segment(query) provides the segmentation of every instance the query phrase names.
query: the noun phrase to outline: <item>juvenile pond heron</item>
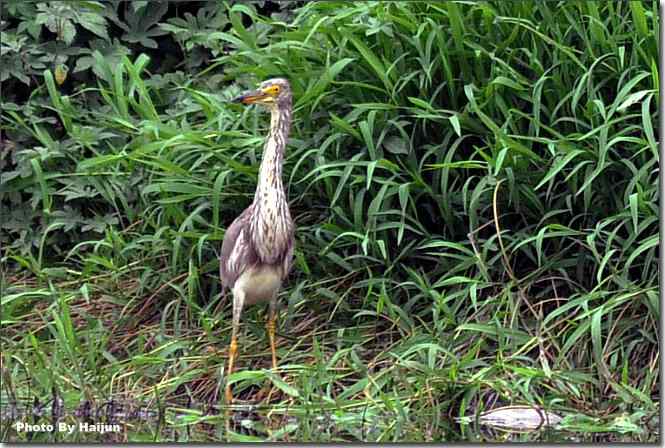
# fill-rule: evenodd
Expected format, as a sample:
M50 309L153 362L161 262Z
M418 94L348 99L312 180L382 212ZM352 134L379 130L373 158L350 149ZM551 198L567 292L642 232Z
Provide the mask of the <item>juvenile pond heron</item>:
M271 349L273 370L277 367L275 340L275 329L277 296L282 283L288 275L292 264L294 244L294 226L290 213L282 178L282 169L284 154L292 118L292 96L289 82L281 77L262 82L258 89L245 92L232 101L247 104L261 104L271 111L270 130L265 143L259 173L258 182L253 201L233 222L226 231L220 256L220 275L223 286L232 290L233 302L232 333L229 353L225 394L227 404L232 404L233 397L228 378L233 372L238 350L237 337L243 306L269 301L269 314L267 329Z

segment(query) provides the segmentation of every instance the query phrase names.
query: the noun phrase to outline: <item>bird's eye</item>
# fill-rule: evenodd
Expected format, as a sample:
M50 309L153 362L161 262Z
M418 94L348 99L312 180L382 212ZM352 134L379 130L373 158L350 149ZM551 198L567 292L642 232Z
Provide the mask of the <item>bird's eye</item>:
M277 85L272 85L265 89L266 94L267 93L273 95L277 95L280 91L280 87Z

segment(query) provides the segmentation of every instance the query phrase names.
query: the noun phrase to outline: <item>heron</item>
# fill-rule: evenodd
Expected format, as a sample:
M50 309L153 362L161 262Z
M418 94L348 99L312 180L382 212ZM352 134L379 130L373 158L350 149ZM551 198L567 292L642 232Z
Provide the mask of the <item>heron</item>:
M289 82L281 77L263 81L257 89L244 92L231 102L246 104L258 104L267 108L271 113L270 130L265 142L253 202L234 220L225 233L220 254L220 276L223 287L230 289L233 297L232 316L232 332L229 350L225 395L227 404L233 403L233 396L228 378L233 372L238 350L237 340L241 314L244 306L269 301L269 315L266 326L270 344L273 370L277 368L275 338L277 299L278 293L292 266L294 246L294 224L291 216L282 178L282 170L284 155L292 118L292 95Z

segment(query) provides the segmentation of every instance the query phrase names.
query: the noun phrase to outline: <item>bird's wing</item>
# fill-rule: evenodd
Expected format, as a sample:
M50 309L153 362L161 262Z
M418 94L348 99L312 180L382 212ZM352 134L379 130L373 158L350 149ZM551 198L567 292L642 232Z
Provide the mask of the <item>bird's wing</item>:
M288 275L290 270L292 266L293 257L294 253L295 240L292 236L289 240L286 252L284 257L282 261L282 280L285 280Z
M240 215L239 215L227 229L224 238L220 255L220 276L223 286L232 289L237 279L245 269L256 261L257 256L250 244L249 231L249 221L252 206L250 206Z

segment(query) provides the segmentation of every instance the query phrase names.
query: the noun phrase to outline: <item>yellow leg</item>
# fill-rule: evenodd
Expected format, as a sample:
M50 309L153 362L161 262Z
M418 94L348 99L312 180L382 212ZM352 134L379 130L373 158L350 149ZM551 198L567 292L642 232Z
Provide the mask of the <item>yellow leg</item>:
M269 316L267 324L267 330L269 338L271 348L272 360L272 366L273 370L277 370L277 363L276 348L275 339L276 321L277 315L276 311L277 307L277 294L275 293L271 299L269 305Z
M229 406L233 403L233 397L231 389L231 386L228 381L230 376L233 372L238 350L237 337L240 322L240 318L244 302L244 292L241 290L237 290L233 289L233 306L232 333L231 342L229 348L228 368L226 374L226 386L225 391L226 405ZM227 408L227 413L229 412L230 408Z
M231 405L233 401L233 397L231 389L231 386L228 381L229 376L233 373L234 365L237 354L237 344L236 335L233 333L231 342L229 347L229 351L228 366L226 374L226 386L225 390L226 404Z
M267 330L270 342L271 351L272 357L272 368L277 369L276 345L275 340L275 335L276 327L275 316L271 315L267 323Z
M276 326L276 315L277 295L275 294L271 299L269 309L269 317L266 325L270 343L272 358L272 369L275 370L277 369L277 365L276 344L275 338ZM266 399L266 402L270 402L273 391L271 386Z

